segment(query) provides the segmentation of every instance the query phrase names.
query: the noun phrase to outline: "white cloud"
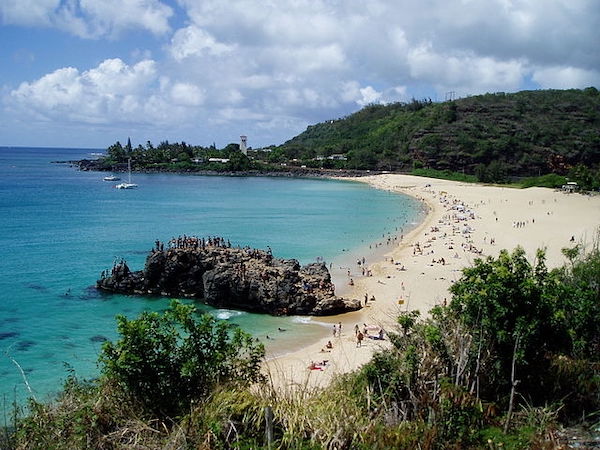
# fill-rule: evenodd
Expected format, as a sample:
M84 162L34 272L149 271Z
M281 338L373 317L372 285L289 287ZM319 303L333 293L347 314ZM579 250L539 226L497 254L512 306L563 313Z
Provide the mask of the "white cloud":
M26 26L41 25L51 25L50 17L52 12L58 9L60 5L60 0L3 0L0 4L0 16L3 24L26 25Z
M355 81L342 83L340 90L340 96L344 102L352 102L360 106L365 106L369 104L385 104L397 101L406 101L406 86L395 86L380 92L370 86L361 87L359 83Z
M214 37L202 29L195 26L189 26L185 28L177 30L171 41L170 53L178 62L193 56L200 56L204 54L208 54L214 56L218 56L232 51L234 47L217 42Z
M102 62L98 67L83 73L80 78L80 83L101 95L110 95L117 96L135 93L143 94L145 90L156 78L156 63L151 60L144 60L132 66L129 66L119 59L110 59Z
M177 106L186 106L198 104L202 99L201 91L187 84L176 83L172 86L168 79L158 79L155 61L147 60L129 66L119 59L112 59L104 61L95 68L82 72L73 67L59 69L30 83L25 82L10 93L9 100L10 106L24 116L32 113L47 120L78 122L94 124L173 122L179 120L181 111Z
M171 97L174 103L179 105L190 106L198 106L202 104L205 96L203 91L198 87L191 84L185 83L175 83L171 90Z
M360 99L356 101L360 106L365 106L369 104L378 103L382 97L382 93L377 91L373 88L371 86L367 86L367 87L359 89L361 95Z
M274 46L267 50L261 55L261 59L267 59L274 66L282 70L291 70L299 75L312 72L331 71L338 71L344 68L345 60L345 56L343 50L336 44L312 47L292 47Z
M226 3L219 0L179 0L180 5L187 11L191 24L175 33L170 46L171 55L183 64L178 68L191 81L214 87L209 104L218 106L221 93L224 104L228 101L224 93L233 90L240 92L240 103L252 108L267 107L278 113L296 115L303 120L317 109L347 110L354 105L410 98L415 85L441 94L451 89L461 95L497 91L514 91L524 86L531 77L531 66L553 68L556 64L538 63L554 54L564 56L565 45L554 36L565 35L572 42L578 42L580 51L588 55L592 52L592 31L588 26L578 27L588 33L588 40L563 27L568 24L575 28L587 17L600 15L588 0L558 0L549 6L540 0L490 0L486 2L459 0L406 1L400 8L394 0L376 0L365 6L351 2L336 3L324 0L283 0L258 4L251 0L232 0ZM206 74L208 67L218 75ZM544 48L548 42L555 48Z
M486 92L505 91L512 91L518 89L528 71L522 61L514 60L497 60L491 57L475 55L471 52L458 52L452 55L436 53L428 44L409 51L408 62L411 77L420 81L429 83L437 87L439 91L448 90L458 91L460 95Z
M156 34L163 34L170 30L168 20L173 14L172 9L157 0L79 0L81 9L90 18L94 28L98 30L96 33L103 34L108 30L114 29L118 31L124 30L135 27L144 29Z
M220 110L217 116L210 119L215 123L227 123L231 121L239 121L252 120L261 121L267 118L264 114L247 108L235 108L227 107Z
M543 88L565 89L572 88L584 88L592 86L600 86L600 71L594 70L586 70L580 68L559 66L557 67L547 67L534 70L532 78Z
M25 114L28 109L53 120L103 121L132 120L146 114L145 120L196 128L196 123L215 123L233 127L254 122L255 132L288 137L307 123L343 116L366 104L408 100L425 96L441 98L450 90L462 95L536 87L582 87L599 84L600 54L596 48L600 38L600 11L595 0L425 0L349 2L325 0L284 0L261 2L254 0L177 0L177 8L168 7L176 0L0 0L0 17L3 23L57 27L79 36L120 38L125 30L137 28L162 36L163 40L149 51L139 42L133 59L145 64L124 64L125 55L107 60L90 70L62 68L14 90L7 103ZM180 28L171 31L169 21L175 13L186 15L175 18Z
M171 30L168 21L173 14L173 10L159 0L15 0L4 0L0 5L0 16L4 24L32 26L41 26L54 27L84 38L97 38L107 36L114 36L124 31L134 28L141 28L156 34L163 34Z

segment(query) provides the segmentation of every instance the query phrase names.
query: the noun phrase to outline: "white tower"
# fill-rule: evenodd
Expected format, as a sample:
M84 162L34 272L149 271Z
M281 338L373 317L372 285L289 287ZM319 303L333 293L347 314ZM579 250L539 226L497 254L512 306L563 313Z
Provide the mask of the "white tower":
M243 135L241 136L240 137L241 141L240 142L240 148L241 152L245 155L247 155L247 136Z

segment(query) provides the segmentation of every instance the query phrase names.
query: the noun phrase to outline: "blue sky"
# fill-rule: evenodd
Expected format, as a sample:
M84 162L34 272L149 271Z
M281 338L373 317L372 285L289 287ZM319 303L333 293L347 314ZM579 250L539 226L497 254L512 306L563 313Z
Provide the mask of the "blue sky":
M245 134L251 147L282 143L314 123L347 115L370 103L382 103L428 97L442 101L450 90L458 97L497 91L512 92L524 89L600 87L600 4L595 0L139 0L0 0L0 145L31 146L104 147L131 136L133 144L166 140L221 147Z

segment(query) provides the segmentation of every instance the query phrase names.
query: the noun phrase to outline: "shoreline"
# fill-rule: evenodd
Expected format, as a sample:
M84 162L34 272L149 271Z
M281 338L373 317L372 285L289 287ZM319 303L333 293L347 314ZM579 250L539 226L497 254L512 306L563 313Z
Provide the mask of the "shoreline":
M188 169L157 167L145 167L142 169L133 169L131 173L144 174L163 174L186 175L215 176L244 177L269 177L298 178L353 179L358 177L389 173L387 171L355 169L331 169L294 166L293 165L282 167L270 167L262 169L249 169L237 171L206 169L193 167ZM61 160L51 161L51 163L58 164L67 164L72 167L76 167L78 171L90 171L102 173L127 173L127 163L120 163L114 167L104 167L99 164L100 159L83 159L81 160Z
M361 273L362 266L356 264L357 259L366 259L365 268L385 259L385 255L395 248L400 241L400 237L404 234L408 236L410 232L419 227L429 214L432 208L426 203L412 196L401 193L394 194L409 197L418 204L416 214L413 219L396 226L398 218L394 218L394 223L390 228L397 228L393 231L386 231L385 236L380 236L372 241L362 240L358 246L345 249L333 259L326 261L335 289L336 296L340 297L361 299L363 297L354 295L354 287L349 285L349 278L358 279L365 278ZM265 341L266 353L266 360L270 361L285 357L300 351L311 345L320 342L326 342L332 334L333 323L338 324L340 317L345 317L348 313L339 315L315 316L301 316L316 329L299 337L307 342L303 343L298 342L292 346L280 343L281 339L269 340ZM334 181L361 182L356 179L350 180L343 177L330 179ZM386 245L388 237L393 239L390 244ZM351 270L351 278L346 274L346 270ZM334 267L329 269L330 262ZM397 242L393 241L397 236Z
M343 179L366 183L375 188L409 195L426 204L430 208L422 222L404 236L403 240L390 247L381 260L369 264L374 276L357 278L347 294L355 298L374 295L376 300L360 311L319 319L332 324L342 322L342 334L333 338L333 333L317 342L265 362L265 370L276 388L289 389L295 386L324 387L336 376L357 369L370 360L375 351L387 348L388 341L365 339L357 349L353 326L367 324L370 333L377 333L379 328L393 329L396 318L401 311L418 309L424 317L433 306L449 301L448 287L462 275L462 269L472 265L475 258L496 257L502 248L511 251L519 245L524 248L530 262L534 259L538 248L546 248L546 263L549 268L561 266L566 261L560 249L578 244L589 247L597 236L600 222L600 196L561 193L547 188L518 189L396 174L383 174ZM310 363L326 361L327 365L315 370L308 370ZM328 339L333 343L333 350L323 349Z

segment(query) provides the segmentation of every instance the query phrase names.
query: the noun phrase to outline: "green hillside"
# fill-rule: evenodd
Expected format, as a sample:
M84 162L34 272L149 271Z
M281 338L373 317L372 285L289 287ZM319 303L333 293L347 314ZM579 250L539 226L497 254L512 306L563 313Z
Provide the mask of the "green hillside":
M276 149L283 156L307 160L334 154L346 154L348 168L395 170L410 170L417 168L457 171L476 175L481 179L503 176L535 176L548 173L566 174L573 167L579 165L595 168L600 162L600 92L593 87L582 90L554 90L524 91L512 94L500 93L475 96L442 103L414 100L410 103L397 103L386 105L371 105L345 118L327 121L313 126Z

